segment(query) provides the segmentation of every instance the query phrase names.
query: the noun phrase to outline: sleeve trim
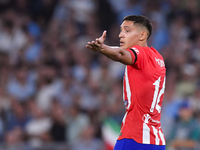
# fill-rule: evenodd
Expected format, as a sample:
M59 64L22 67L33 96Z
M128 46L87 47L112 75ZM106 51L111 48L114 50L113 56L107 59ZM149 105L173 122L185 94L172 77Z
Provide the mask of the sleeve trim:
M136 52L132 49L130 49L133 53L135 55L135 59L133 63L134 65L137 60L137 56Z

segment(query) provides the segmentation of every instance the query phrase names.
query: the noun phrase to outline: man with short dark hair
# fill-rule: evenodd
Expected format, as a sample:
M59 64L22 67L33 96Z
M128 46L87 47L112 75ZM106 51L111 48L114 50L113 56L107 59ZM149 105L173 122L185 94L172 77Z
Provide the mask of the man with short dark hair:
M121 131L119 137L115 146L114 150L165 150L165 139L161 127L160 121L161 113L161 109L163 98L165 86L165 80L166 70L163 58L155 49L147 46L147 40L150 36L152 31L152 27L149 19L143 16L130 15L125 17L120 27L121 31L119 35L120 41L120 47L112 47L105 44L104 43L106 36L106 31L103 32L102 36L94 41L87 43L86 47L92 51L99 52L103 54L114 61L118 61L126 65L123 83L123 97L126 108L126 112L122 122Z

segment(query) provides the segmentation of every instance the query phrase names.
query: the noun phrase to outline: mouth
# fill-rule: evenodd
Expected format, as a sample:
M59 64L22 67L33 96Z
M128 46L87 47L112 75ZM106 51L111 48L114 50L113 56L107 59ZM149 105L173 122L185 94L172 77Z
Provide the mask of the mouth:
M123 46L124 44L124 42L120 41L120 46Z

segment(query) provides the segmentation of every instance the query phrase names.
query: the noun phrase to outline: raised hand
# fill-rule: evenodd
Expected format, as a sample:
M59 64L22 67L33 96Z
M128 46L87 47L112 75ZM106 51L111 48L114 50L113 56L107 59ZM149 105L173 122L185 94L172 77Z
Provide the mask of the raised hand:
M87 43L86 47L91 50L95 52L98 52L102 50L103 48L104 42L106 38L106 32L108 31L104 31L101 37L96 39L95 41L89 42Z

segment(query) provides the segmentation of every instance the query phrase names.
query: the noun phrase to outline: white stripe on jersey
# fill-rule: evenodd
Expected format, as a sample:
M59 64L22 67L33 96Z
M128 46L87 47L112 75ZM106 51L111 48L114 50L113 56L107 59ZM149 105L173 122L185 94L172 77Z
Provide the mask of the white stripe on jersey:
M159 145L160 140L158 136L158 130L153 126L152 126L155 137L155 139L156 143L154 144Z
M126 112L123 118L122 122L122 126L120 132L120 134L125 124L126 117L128 112Z
M162 134L161 130L159 130L159 134L161 138L162 142L162 145L166 145L163 133Z
M144 124L143 122L143 143L146 144L150 144L150 129L145 122Z
M124 83L123 83L123 100L125 101L125 93L124 93ZM124 82L124 81L123 81Z
M126 112L123 118L122 122L125 124L125 120L128 112Z
M157 108L159 114L161 111L161 107L157 104L160 102L160 98L164 93L165 87L165 83L166 77L165 77L163 82L162 89L160 91L157 101L156 110Z
M129 82L128 76L127 73L128 75L127 71L127 67L126 65L125 72L125 77L126 89L128 101L128 105L127 108L128 110L131 104L131 92Z

